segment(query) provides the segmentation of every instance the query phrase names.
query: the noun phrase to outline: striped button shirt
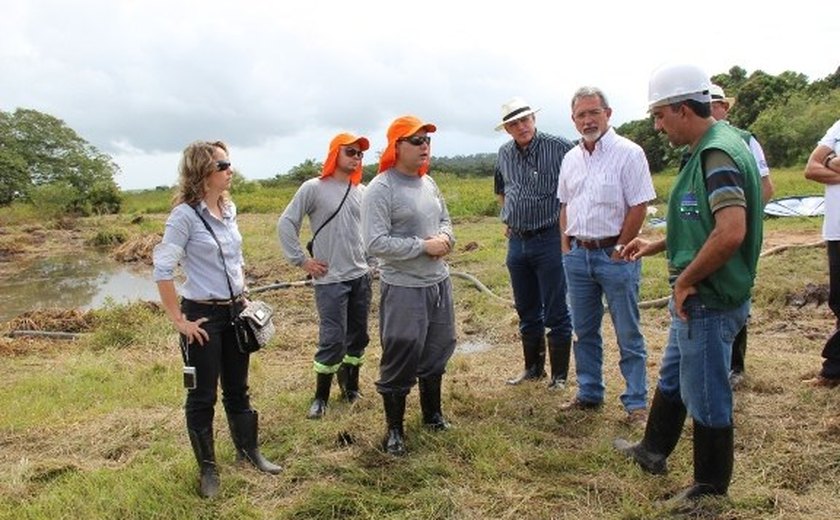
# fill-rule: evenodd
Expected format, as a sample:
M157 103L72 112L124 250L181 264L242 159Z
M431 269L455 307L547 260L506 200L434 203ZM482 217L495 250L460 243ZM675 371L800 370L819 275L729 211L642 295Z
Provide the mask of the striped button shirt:
M621 231L627 212L631 207L653 200L656 196L645 154L641 147L616 133L613 128L609 128L605 134L597 141L591 154L580 144L568 153L562 165L557 194L560 203L566 204L566 235L588 239L599 239L617 236Z
M498 153L495 174L495 194L504 196L504 204L500 213L500 218L507 226L516 231L531 231L557 225L560 206L556 196L559 175L564 156L573 146L571 142L564 138L536 131L533 139L524 149L517 146L513 139L501 146Z

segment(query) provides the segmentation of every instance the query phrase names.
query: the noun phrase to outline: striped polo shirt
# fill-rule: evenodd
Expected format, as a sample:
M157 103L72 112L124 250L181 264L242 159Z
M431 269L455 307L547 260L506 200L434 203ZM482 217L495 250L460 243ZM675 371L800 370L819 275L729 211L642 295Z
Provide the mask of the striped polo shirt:
M494 190L497 195L504 195L504 204L500 213L500 218L507 226L516 231L531 231L557 225L560 205L556 197L559 174L564 156L574 145L567 139L542 132L536 131L533 140L524 148L520 148L513 139L501 146L498 153L495 174Z

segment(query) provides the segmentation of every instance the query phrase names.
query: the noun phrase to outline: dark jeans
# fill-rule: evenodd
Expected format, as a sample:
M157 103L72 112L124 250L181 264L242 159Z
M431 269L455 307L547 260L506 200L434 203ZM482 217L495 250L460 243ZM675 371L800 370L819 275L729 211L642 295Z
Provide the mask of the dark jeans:
M824 361L820 375L832 379L840 379L840 241L826 241L829 269L829 293L828 304L836 318L835 331L825 344L822 354Z
M223 396L223 406L228 414L242 413L250 410L248 387L249 354L241 354L237 347L232 325L229 306L203 304L184 299L181 304L181 309L189 321L208 318L201 326L210 336L203 346L196 342L189 345L187 351L187 364L196 367L197 388L188 391L185 406L186 420L188 429L199 430L212 427L215 404L217 400L217 386L220 379Z
M559 227L551 226L545 230L527 238L510 233L506 262L510 275L516 309L520 320L520 333L524 336L543 336L547 327L549 337L562 341L570 340L572 333L572 323L566 299L566 281L562 256Z

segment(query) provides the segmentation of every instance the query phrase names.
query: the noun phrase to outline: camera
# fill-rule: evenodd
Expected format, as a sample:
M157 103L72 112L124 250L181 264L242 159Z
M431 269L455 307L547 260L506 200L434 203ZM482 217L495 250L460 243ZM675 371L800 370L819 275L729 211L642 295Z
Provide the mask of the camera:
M185 389L194 389L197 387L196 368L193 366L183 366L183 383Z

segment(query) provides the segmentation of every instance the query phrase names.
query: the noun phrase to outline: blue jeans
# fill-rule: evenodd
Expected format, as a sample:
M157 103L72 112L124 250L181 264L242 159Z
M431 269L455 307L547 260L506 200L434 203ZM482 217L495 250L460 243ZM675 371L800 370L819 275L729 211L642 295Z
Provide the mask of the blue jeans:
M576 245L573 240L573 249L563 257L572 311L572 317L576 339L574 349L578 387L578 400L599 404L604 398L602 319L604 314L603 297L606 296L609 311L614 327L620 354L619 366L626 384L625 391L620 397L626 411L645 408L647 391L646 372L646 351L644 338L640 330L640 319L638 303L641 262L635 261L611 260L613 247L589 250Z
M707 308L696 295L685 299L684 308L689 317L687 321L683 321L675 314L673 297L669 303L671 318L668 342L663 355L658 385L663 394L672 399L681 398L692 418L706 427L719 428L732 426L733 405L732 390L728 379L730 368L732 344L737 334L746 322L750 307L750 300L732 309L724 310Z
M554 226L527 239L511 234L509 238L506 262L510 275L516 309L520 320L520 333L524 336L542 336L548 327L548 336L559 341L569 340L571 336L571 320L566 300L566 285L561 250L559 227Z

